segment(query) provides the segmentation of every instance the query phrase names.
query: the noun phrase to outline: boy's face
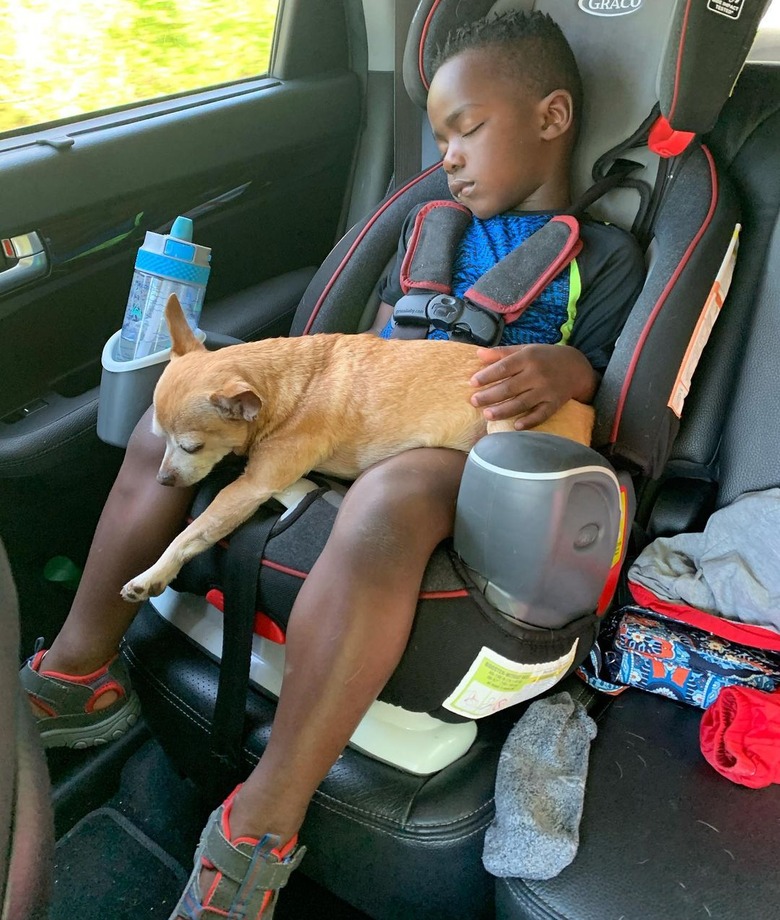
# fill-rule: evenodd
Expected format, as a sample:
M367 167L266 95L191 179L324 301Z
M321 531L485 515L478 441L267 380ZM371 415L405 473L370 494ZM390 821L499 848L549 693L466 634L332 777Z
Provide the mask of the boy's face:
M428 95L428 116L448 177L451 195L478 217L484 219L514 208L530 210L563 207L566 203L551 200L545 189L546 184L558 182L560 166L547 141L547 100L539 99L527 88L502 72L492 61L489 49L464 52L446 61L434 75Z

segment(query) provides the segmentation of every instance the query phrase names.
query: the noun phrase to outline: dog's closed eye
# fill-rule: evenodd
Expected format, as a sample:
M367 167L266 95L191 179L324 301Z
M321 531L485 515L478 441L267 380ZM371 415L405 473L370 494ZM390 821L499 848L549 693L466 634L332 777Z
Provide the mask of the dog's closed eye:
M202 443L198 444L179 444L180 448L187 454L195 454L202 451L205 445Z

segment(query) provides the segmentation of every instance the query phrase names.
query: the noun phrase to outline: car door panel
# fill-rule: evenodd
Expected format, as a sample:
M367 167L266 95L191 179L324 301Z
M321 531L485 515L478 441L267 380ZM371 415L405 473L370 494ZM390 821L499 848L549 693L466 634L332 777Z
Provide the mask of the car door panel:
M0 321L0 530L14 562L23 614L45 632L45 605L56 622L57 597L40 580L40 561L58 550L78 560L85 553L94 524L122 454L98 440L95 431L103 344L121 326L136 254L146 231L166 232L177 215L193 216L196 242L212 247L212 267L201 324L219 333L250 337L286 334L305 285L340 233L361 128L364 80L351 63L364 36L348 31L362 23L358 0L283 0L269 76L0 138L0 241L35 232L43 245L44 274L15 288L0 246Z
M50 383L91 362L96 363L105 340L121 324L135 253L146 230L164 228L178 213L196 213L197 242L213 247L212 272L207 298L212 301L275 275L320 262L331 244L342 201L359 112L357 82L348 74L305 86L271 86L236 102L207 105L197 118L181 121L178 114L149 120L140 127L103 129L87 141L57 152L41 146L10 152L11 163L0 153L0 178L9 191L0 220L0 233L4 238L34 230L44 242L49 268L48 277L0 297L0 358L8 382L0 396L0 419L39 396ZM32 336L32 349L18 347ZM186 161L186 171L173 160Z

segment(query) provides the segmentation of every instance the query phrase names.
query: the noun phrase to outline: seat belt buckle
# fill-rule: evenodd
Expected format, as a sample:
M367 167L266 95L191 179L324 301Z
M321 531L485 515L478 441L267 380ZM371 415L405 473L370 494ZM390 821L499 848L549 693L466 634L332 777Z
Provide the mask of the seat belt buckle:
M393 320L399 325L429 326L445 332L454 340L487 347L493 347L499 343L504 329L504 320L500 315L482 308L468 301L450 294L413 293L405 295L397 301L393 313Z

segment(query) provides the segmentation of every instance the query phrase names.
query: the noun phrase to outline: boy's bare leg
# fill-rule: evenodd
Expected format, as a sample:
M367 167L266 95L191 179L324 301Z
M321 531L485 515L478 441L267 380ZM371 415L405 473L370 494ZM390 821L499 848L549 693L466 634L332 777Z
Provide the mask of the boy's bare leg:
M164 450L164 441L151 433L151 408L139 422L130 440L124 461L104 507L92 542L82 578L67 619L45 658L45 669L73 675L91 674L117 653L120 641L135 615L139 606L123 601L119 592L125 582L154 562L180 529L192 496L192 489L164 487L156 481L156 475ZM114 694L108 693L99 702L104 707L113 702Z
M373 467L353 485L343 503L327 545L303 585L291 614L287 636L285 677L266 752L235 798L231 818L231 836L275 834L285 843L298 831L314 792L340 754L357 725L394 670L404 650L416 608L423 571L435 546L452 532L458 490L466 455L457 451L421 449L406 453ZM200 890L205 891L212 876L204 871Z

